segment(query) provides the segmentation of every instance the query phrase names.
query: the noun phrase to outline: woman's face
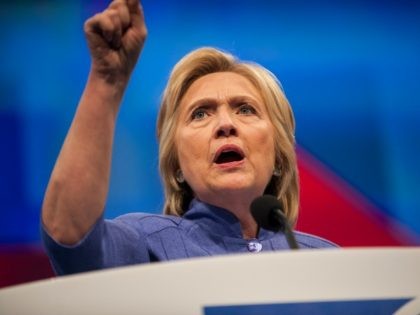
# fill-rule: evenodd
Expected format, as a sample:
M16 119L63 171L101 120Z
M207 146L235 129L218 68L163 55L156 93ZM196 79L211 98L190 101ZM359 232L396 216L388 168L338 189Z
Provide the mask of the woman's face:
M234 194L247 200L262 195L273 173L275 156L274 141L274 130L261 95L248 79L235 73L229 72L219 72L206 75L195 81L187 91L180 103L180 113L175 138L180 166L186 181L199 199L210 204L220 205L220 198L225 195Z

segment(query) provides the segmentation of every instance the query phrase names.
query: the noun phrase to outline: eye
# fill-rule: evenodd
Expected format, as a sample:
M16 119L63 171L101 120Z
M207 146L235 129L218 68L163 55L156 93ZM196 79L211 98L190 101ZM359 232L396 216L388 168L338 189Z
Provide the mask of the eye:
M199 108L195 110L194 110L191 116L191 119L194 120L201 120L205 118L208 114L204 108Z
M246 103L239 105L238 113L242 115L253 115L257 112L256 111L253 106L250 105Z

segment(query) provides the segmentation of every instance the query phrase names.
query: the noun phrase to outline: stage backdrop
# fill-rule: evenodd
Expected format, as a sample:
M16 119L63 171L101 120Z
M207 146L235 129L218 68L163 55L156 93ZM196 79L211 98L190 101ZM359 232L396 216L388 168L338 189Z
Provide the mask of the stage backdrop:
M163 202L158 166L155 124L161 94L171 68L186 52L202 46L214 46L230 51L242 59L255 61L270 69L280 80L294 110L297 123L297 139L302 189L299 229L326 237L343 246L396 245L418 245L420 241L420 169L418 165L420 153L420 1L340 1L332 4L328 1L191 1L145 0L143 3L149 34L141 59L134 73L120 113L116 135L111 184L106 216L111 218L130 211L160 212ZM2 1L0 5L0 149L0 286L45 277L51 274L47 261L39 246L39 212L49 176L80 97L89 69L89 57L83 34L84 19L106 7L108 1L53 0L27 1Z

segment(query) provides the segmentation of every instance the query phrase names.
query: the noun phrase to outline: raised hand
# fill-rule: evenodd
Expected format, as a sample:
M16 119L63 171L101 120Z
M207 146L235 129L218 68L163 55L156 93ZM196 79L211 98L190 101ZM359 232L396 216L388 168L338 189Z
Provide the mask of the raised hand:
M138 0L114 0L104 11L93 16L85 22L84 29L90 51L92 62L91 74L98 75L104 79L109 83L126 83L137 61L139 55L143 47L147 34L142 7Z
M84 28L90 51L92 62L90 73L82 96L74 118L52 173L45 196L42 211L42 220L46 229L54 239L64 244L74 244L81 240L102 215L105 206L109 184L113 140L117 115L125 89L144 43L147 32L141 6L137 0L114 0L105 11L94 16L86 21Z

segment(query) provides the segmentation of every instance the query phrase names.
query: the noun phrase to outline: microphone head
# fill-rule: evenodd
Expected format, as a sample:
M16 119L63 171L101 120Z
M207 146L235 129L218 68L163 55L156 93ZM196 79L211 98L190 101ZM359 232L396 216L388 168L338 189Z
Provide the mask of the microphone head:
M271 195L264 195L257 198L250 204L251 212L255 220L259 226L265 229L277 232L280 231L284 231L285 226L286 222L285 221L286 219L283 213L282 205L277 199L277 198Z

